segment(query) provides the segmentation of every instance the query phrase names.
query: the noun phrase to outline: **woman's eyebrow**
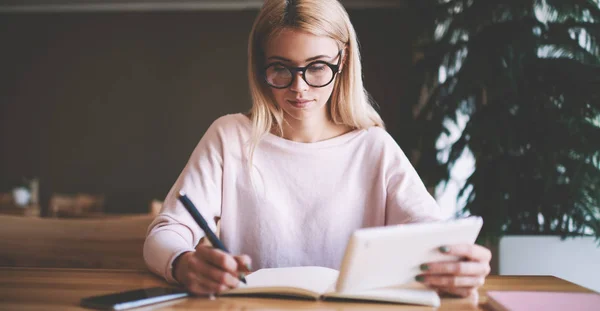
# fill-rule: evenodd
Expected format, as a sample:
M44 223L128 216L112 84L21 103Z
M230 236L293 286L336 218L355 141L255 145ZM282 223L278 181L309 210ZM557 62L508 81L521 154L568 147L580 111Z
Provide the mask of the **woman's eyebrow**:
M315 60L323 58L328 58L332 59L336 57L335 56L333 57L327 56L329 55L316 55L318 56L311 57L305 60L305 62L309 62ZM273 59L280 60L288 62L292 62L291 60L280 56L272 56L267 59L269 60Z

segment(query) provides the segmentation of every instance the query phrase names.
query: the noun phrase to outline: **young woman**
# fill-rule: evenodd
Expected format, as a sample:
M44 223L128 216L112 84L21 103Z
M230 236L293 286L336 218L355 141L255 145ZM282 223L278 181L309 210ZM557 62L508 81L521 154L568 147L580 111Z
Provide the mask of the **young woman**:
M214 122L203 136L165 200L163 209L150 227L144 248L144 256L149 268L171 282L178 282L195 294L214 293L238 286L238 274L250 263L256 268L314 265L339 269L345 246L352 232L358 228L440 220L439 209L401 149L384 129L382 120L373 108L363 87L360 58L356 35L345 10L337 0L266 0L250 33L248 75L253 104L250 113L223 116ZM462 257L462 261L423 264L419 280L441 292L467 297L483 284L489 271L490 251L478 245L450 245L440 250ZM200 244L204 234L176 198L180 189L185 192L214 229L220 220L220 238L234 256Z

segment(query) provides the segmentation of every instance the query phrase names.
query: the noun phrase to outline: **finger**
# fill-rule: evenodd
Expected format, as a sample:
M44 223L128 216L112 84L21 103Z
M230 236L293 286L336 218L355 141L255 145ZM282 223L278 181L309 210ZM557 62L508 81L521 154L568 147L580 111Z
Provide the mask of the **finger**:
M441 287L479 287L484 285L485 281L485 277L465 276L439 275L421 275L416 278L425 284L430 286Z
M234 256L234 258L237 262L240 269L240 271L246 272L250 272L252 271L252 267L251 262L252 262L251 258L247 255L237 255L239 256Z
M482 276L487 276L490 272L491 269L489 263L468 261L448 261L446 262L436 262L424 264L420 266L420 268L423 274L431 275L436 274L461 275Z
M436 288L439 294L448 294L452 296L457 296L463 298L475 296L478 296L478 293L477 288L471 287L438 287L440 288Z
M231 255L224 252L218 249L206 247L196 249L196 254L199 258L203 258L214 266L233 274L237 274L238 265L236 260Z
M196 250L201 247L212 247L212 246L209 241L206 237L201 238L201 239L196 247Z
M238 286L240 281L236 278L237 274L233 275L230 273L212 265L213 264L203 261L199 260L192 269L198 275L202 276L207 279L220 285L225 285L230 288L234 288Z
M221 292L226 290L229 288L225 285L219 283L205 276L192 272L188 272L186 279L188 280L188 284L186 284L188 289L196 294L209 294Z
M211 295L225 291L228 287L224 285L220 285L217 287L210 285L206 285L202 283L195 282L189 286L187 286L187 290L193 294L197 296L202 296Z
M490 250L482 246L475 244L457 244L455 245L443 246L438 249L443 253L460 257L465 258L469 260L475 261L490 262L492 255Z

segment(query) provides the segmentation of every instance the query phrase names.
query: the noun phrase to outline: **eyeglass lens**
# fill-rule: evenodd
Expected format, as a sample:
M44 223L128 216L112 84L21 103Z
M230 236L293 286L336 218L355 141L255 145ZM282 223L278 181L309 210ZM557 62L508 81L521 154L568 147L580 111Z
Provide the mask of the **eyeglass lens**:
M304 81L311 86L318 87L325 86L332 80L334 73L330 67L322 63L313 63L308 66L303 74ZM273 64L266 69L266 79L269 84L276 87L285 87L291 84L294 75L289 68L281 64Z

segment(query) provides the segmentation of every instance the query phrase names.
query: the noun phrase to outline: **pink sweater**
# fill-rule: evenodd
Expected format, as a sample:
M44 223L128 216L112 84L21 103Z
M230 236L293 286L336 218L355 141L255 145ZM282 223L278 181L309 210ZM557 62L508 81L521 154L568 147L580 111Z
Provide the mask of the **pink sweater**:
M232 254L248 254L253 260L252 268L316 265L338 269L349 237L358 228L371 227L441 219L441 211L405 155L390 135L382 128L374 127L364 130L356 130L334 138L314 143L301 143L288 140L269 134L261 141L254 154L252 174L248 171L246 152L251 130L251 121L242 114L222 116L212 124L200 141L179 177L166 197L162 211L149 227L144 248L144 258L150 270L173 283L171 264L178 255L186 251L192 251L205 235L176 197L179 190L184 190L212 228L216 229L215 219L220 218L220 238Z

